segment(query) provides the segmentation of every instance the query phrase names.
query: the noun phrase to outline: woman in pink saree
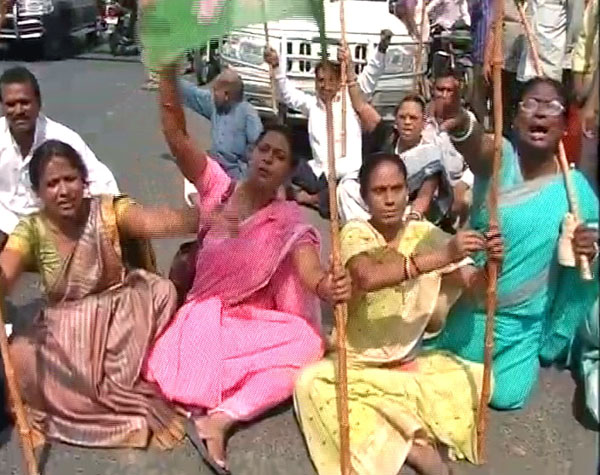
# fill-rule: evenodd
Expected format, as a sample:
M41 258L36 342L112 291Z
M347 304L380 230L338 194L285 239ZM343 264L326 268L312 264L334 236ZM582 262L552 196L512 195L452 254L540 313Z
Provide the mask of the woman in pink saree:
M278 190L291 174L295 165L287 129L279 126L265 128L251 154L247 180L236 183L188 137L172 69L163 72L159 89L163 130L170 148L184 176L198 188L200 211L214 218L200 230L203 240L197 255L195 279L184 304L149 353L145 374L147 379L158 384L167 399L188 406L196 414L188 425L188 435L202 456L216 473L228 473L225 458L227 433L237 421L249 421L292 396L295 379L302 368L320 359L324 352L318 299L333 303L347 300L352 292L347 273L335 275L322 268L319 256L319 235L313 227L305 223L301 209L294 203L278 199Z

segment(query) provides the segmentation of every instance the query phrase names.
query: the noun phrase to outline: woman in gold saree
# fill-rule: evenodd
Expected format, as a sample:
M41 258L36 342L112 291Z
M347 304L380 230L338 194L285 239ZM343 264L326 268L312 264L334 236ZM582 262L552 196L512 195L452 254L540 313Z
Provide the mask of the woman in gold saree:
M137 239L188 234L197 230L197 214L166 209L148 209L137 205L127 197L85 197L87 171L78 153L65 143L52 140L36 149L29 166L31 182L43 205L41 212L23 218L9 238L0 256L0 286L4 292L9 291L24 270L34 270L41 275L46 303L30 329L12 339L10 348L32 424L40 443L44 437L78 445L108 447L146 447L150 442L167 449L183 438L183 424L177 410L163 400L156 386L139 379L147 350L169 321L176 308L176 294L173 285L167 280L143 269L127 270L123 264L126 242Z
M354 289L349 305L347 329L350 441L353 470L360 475L396 475L406 462L423 475L444 475L451 472L433 446L439 444L447 446L451 456L476 462L475 414L481 390L482 365L470 363L447 352L423 352L420 347L423 339L439 331L449 308L459 297L464 287L479 289L485 281L482 272L471 265L470 254L486 250L497 259L502 258L502 243L497 233L485 237L473 231L461 231L453 238L427 221L402 221L407 199L406 167L397 155L376 153L365 160L359 175L362 195L369 207L372 217L370 221L350 221L341 232L341 258L352 277ZM295 408L313 461L320 475L339 473L339 444L335 382L335 358L331 356L304 370L295 387Z

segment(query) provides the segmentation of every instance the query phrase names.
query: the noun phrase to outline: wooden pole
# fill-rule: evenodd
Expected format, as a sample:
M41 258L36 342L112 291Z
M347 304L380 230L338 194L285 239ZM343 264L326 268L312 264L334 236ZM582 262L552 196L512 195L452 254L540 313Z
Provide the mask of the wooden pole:
M0 353L2 358L8 391L12 410L15 416L16 423L16 427L18 431L26 468L29 475L38 475L37 464L33 448L32 434L27 419L25 408L23 404L13 365L10 356L8 338L6 333L4 315L3 316L4 297L0 290Z
M342 109L342 125L341 134L342 148L341 153L342 157L346 157L347 149L347 71L347 64L345 61L341 66L341 79ZM340 0L340 14L341 36L341 45L345 50L347 47L346 36L345 13L345 5L344 0Z
M504 0L495 0L495 11L493 43L493 63L492 67L493 81L494 138L494 153L490 186L488 197L489 225L490 230L499 229L498 212L499 173L501 164L503 119L502 104L503 28L504 6ZM477 417L477 440L478 462L484 462L486 458L486 435L488 419L488 403L490 398L492 361L494 346L494 322L497 303L497 284L499 269L499 263L490 259L487 266L488 285L486 303L486 317L484 347L484 365L481 398L479 402Z
M574 215L577 222L580 222L580 217L576 191L572 180L571 171L567 159L564 144L561 139L559 145L558 158L565 183L570 211ZM525 32L526 36L532 55L534 68L537 76L544 76L543 68L534 38L533 32L525 14L524 8L521 3L517 3L518 13ZM580 270L580 274L583 280L591 281L593 278L588 258L584 255L578 256Z
M272 65L269 65L270 84L272 105L276 117L279 121L279 115L276 85L275 71ZM265 47L269 49L270 45L269 34L267 21L266 0L261 0L261 3L263 11L263 17L265 21L263 24L265 37Z
M346 337L347 304L337 304L334 308L334 312L337 336L337 376L336 380L337 392L337 402L340 437L340 466L342 475L350 475L351 471L350 443L349 434L348 407L347 372ZM343 268L341 260L340 245L340 230L338 213L335 159L333 120L331 97L326 103L327 136L328 150L328 182L330 213L332 257L333 268L338 271Z
M422 67L422 63L423 51L425 39L424 38L425 34L426 18L427 20L426 4L425 0L422 0L422 12L419 35L419 40L417 50L417 56L415 59L415 73L416 73L413 84L413 90L424 95L425 91L424 85L422 81L424 78L420 77L420 71Z

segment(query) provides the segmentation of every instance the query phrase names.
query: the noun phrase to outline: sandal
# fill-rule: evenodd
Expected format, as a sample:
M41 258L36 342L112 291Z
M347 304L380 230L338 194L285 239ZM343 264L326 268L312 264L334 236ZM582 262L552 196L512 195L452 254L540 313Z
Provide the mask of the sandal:
M205 462L216 475L231 475L231 473L225 466L224 461L219 461L213 458L209 453L204 439L200 435L193 420L188 418L185 425L186 427L186 434L190 441L196 449Z

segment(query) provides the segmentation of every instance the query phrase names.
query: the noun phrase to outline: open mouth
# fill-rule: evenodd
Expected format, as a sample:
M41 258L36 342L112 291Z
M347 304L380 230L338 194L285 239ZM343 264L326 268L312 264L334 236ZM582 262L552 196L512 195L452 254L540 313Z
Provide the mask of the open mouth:
M541 125L534 125L529 128L529 134L530 138L534 141L542 141L546 139L548 134L549 129L547 126Z

